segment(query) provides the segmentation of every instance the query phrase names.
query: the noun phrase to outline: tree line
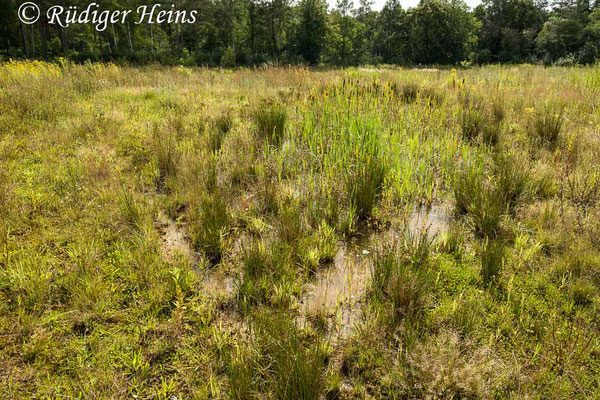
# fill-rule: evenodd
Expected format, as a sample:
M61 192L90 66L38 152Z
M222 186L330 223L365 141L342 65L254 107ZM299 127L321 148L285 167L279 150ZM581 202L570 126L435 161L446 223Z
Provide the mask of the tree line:
M3 0L0 10L0 59L19 58L53 59L63 57L79 62L89 61L105 61L218 66L229 67L270 63L321 63L344 66L381 63L405 65L429 64L542 62L548 64L587 64L600 60L600 0L485 0L472 11L462 0L423 0L414 8L404 9L398 0L388 0L380 11L373 10L373 0L338 0L335 6L329 8L325 0L172 0L169 4L180 10L197 10L197 17L194 24L135 24L133 20L126 23L109 24L106 30L97 31L92 24L73 25L64 28L40 18L35 24L25 25L18 20L17 11L23 0ZM142 2L131 0L96 0L105 10L135 10ZM49 0L36 0L43 16L48 8L61 2ZM84 9L93 0L73 0L67 3Z

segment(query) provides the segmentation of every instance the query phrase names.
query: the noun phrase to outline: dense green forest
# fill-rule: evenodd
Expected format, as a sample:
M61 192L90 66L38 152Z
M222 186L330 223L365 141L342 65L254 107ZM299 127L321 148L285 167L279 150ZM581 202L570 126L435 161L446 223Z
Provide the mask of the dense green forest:
M328 7L326 0L174 0L173 5L180 10L197 10L197 21L192 24L147 24L123 23L109 25L104 31L97 31L92 24L72 25L66 28L49 24L42 18L33 25L21 24L16 14L22 0L3 0L0 6L0 58L34 58L51 60L62 56L77 62L89 61L111 61L135 63L158 62L168 64L201 65L230 67L244 65L294 63L349 65L388 63L404 65L427 64L543 62L563 65L593 63L600 58L600 0L487 0L472 10L461 0L422 0L417 7L404 9L398 0L388 0L381 11L375 11L371 0L338 0L335 7ZM108 0L96 2L104 9L114 10L135 9L143 3L138 0ZM75 5L84 9L92 0L73 0L68 2L37 0L43 14L54 4Z

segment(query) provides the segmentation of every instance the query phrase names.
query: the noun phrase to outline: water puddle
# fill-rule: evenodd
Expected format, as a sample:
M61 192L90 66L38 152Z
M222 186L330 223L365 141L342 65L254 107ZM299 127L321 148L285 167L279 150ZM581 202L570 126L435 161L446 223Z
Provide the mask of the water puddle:
M368 260L369 251L364 246L354 245L344 245L339 250L332 265L318 272L302 300L302 311L301 320L313 319L319 316L326 318L334 341L347 338L351 333L352 329L361 316L361 308L360 303L364 296L369 275Z
M377 233L377 238L375 242L365 239L340 247L332 265L319 271L313 279L301 301L301 322L320 317L326 318L333 341L342 340L351 335L354 327L361 317L361 307L370 277L371 253L374 249L389 241L398 240L398 235L402 233L414 236L426 234L430 240L438 237L447 230L450 218L442 207L430 207L428 208L419 208L408 214L400 224L402 231L391 229L385 232Z
M331 308L359 297L364 291L368 273L367 263L362 256L366 255L370 252L365 249L365 255L353 251L349 251L345 245L338 252L335 258L333 265L318 272L312 285L312 289L305 298L304 302L309 310L315 308Z
M425 234L431 239L440 235L447 230L450 218L441 206L440 207L419 208L409 214L398 224L403 230L399 231L394 229L374 234L378 236L375 242L364 238L353 243L340 245L333 264L319 271L308 286L305 294L300 301L301 305L300 322L304 323L309 320L321 319L327 321L327 327L334 343L349 337L362 314L361 310L370 277L370 269L373 247L398 238L398 234L403 232L413 235ZM196 255L189 242L183 226L161 214L158 219L157 226L162 238L161 248L166 257L173 262L183 256L196 265ZM221 270L205 272L202 284L205 293L217 299L231 299L235 291L235 285L232 277Z
M174 261L183 256L194 264L195 260L195 254L186 236L184 228L177 223L177 222L170 219L165 215L161 213L158 218L157 227L162 239L161 244L162 251L168 260Z
M430 239L442 235L448 228L450 218L447 212L440 206L435 206L431 207L421 207L409 214L405 221L406 228L411 235L418 235L425 232Z
M229 297L234 293L235 289L233 278L227 275L221 271L214 271L206 274L203 279L202 286L205 292L210 295L218 298Z
M162 213L158 215L157 228L161 236L161 250L165 257L171 262L175 262L181 259L181 257L189 261L191 266L198 266L199 259L193 249L185 231L185 227L170 219ZM206 271L202 273L203 277L202 286L206 294L215 298L229 298L234 292L235 288L233 278L229 276L223 271L217 270L215 271Z

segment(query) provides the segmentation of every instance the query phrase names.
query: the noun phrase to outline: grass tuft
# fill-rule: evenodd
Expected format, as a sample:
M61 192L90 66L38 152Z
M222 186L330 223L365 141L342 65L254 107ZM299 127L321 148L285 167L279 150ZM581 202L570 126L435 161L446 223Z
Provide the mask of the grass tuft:
M499 225L502 217L506 210L506 204L504 199L498 195L497 191L489 182L485 180L481 171L473 166L470 166L456 174L453 183L453 191L456 211L460 214L465 214L470 217L476 231L480 236L487 237L495 237L499 232Z
M529 123L528 130L530 134L539 145L545 147L550 150L555 150L558 144L564 121L564 108L557 105L546 105L546 106L538 110L534 114Z
M491 146L495 146L499 143L502 129L501 120L496 117L490 117L485 110L473 107L467 107L462 110L461 115L461 131L464 140L470 142L480 141L484 144Z
M236 345L233 350L233 354L230 358L228 365L229 391L230 398L237 400L248 400L255 399L256 379L255 373L257 361L255 356L256 352L252 346L244 346Z
M526 161L509 154L496 153L494 157L495 169L495 179L498 195L505 203L508 209L514 212L515 207L525 191L530 182Z
M504 252L505 244L501 239L493 240L486 239L481 256L481 264L480 273L483 284L486 287L496 284L500 276L500 275L504 261Z
M398 256L394 247L389 247L377 254L373 263L371 285L370 291L375 300L391 306L391 323L395 325L403 320L412 325L423 317L429 302L429 293L430 283L428 270L424 268L416 268Z
M154 148L155 160L158 171L157 180L157 186L164 189L168 179L176 176L178 170L177 166L178 158L178 153L176 149L176 145L174 139L169 135L160 132L155 138Z
M259 312L253 321L252 328L257 340L257 344L262 355L261 363L264 368L264 383L276 399L287 400L310 400L319 399L325 389L325 371L327 355L327 349L320 337L311 338L306 336L288 316L282 313Z
M388 167L378 153L377 146L370 151L366 150L358 150L353 156L352 162L346 174L346 186L350 201L351 207L354 208L359 219L366 219L371 216L377 199L381 192Z
M137 201L136 201L131 192L123 188L120 192L119 200L120 199L119 208L121 216L125 224L131 229L135 231L141 231L143 228L145 217L145 211Z
M287 111L285 105L276 103L268 103L262 105L255 110L252 116L256 124L258 137L272 145L279 146L282 142L284 137L287 118Z
M470 108L463 109L461 113L461 129L462 135L464 140L469 141L475 141L480 135L484 128L486 121L484 115L482 111L478 109L468 107Z
M233 117L228 113L226 113L221 115L214 119L212 128L208 136L208 147L210 151L214 153L220 150L222 146L223 140L233 127Z
M418 84L413 82L409 82L402 86L400 96L400 100L404 103L408 104L413 103L418 99L420 88Z
M213 265L219 263L223 257L227 248L227 239L231 223L231 219L227 205L219 193L203 194L197 205L191 207L188 213L188 219L192 241L196 249L202 252Z

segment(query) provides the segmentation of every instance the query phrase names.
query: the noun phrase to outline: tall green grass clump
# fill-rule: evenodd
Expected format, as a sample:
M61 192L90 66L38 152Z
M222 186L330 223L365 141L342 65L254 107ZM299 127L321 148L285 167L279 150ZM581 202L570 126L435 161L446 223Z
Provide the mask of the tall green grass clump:
M223 135L228 133L232 128L234 123L232 115L228 112L226 112L214 119L214 126L217 130L218 131L223 134Z
M501 131L501 120L495 117L491 117L485 110L470 106L463 109L461 113L461 131L464 140L473 142L475 141L479 141L486 145L493 146L497 145L500 139Z
M236 400L251 400L256 398L257 392L257 359L258 355L254 345L244 346L236 345L232 351L233 354L229 357L227 369L227 373L229 380L229 394L231 399Z
M470 166L458 172L454 178L453 185L453 192L456 211L460 214L469 215L476 231L480 236L487 237L493 237L497 235L499 231L499 225L502 217L506 210L506 205L504 200L497 192L490 182L485 179L481 170L473 166Z
M212 124L212 128L209 134L208 139L208 147L211 152L215 152L219 151L222 145L224 137L229 133L233 126L234 121L230 113L225 113L215 118Z
M502 127L500 121L494 120L488 118L486 123L482 132L481 139L483 143L489 146L495 146L499 143L502 131Z
M377 200L383 189L383 186L388 167L385 162L379 151L379 145L375 143L369 143L357 147L351 156L349 165L345 176L347 192L350 200L350 205L360 220L364 220L371 216Z
M496 283L500 275L503 264L505 243L500 239L492 240L486 239L483 249L482 248L480 275L484 286L487 287Z
M442 234L441 239L441 250L447 253L452 254L456 257L460 257L464 247L465 237L465 232L461 229L460 225L454 223L450 225L447 231Z
M12 222L10 216L13 215L13 197L10 177L4 163L0 161L0 263L8 264L8 259L9 255L7 250ZM0 286L2 286L1 281Z
M530 179L526 161L509 154L496 153L494 156L495 172L496 191L499 197L503 199L508 209L513 212L519 200L527 189Z
M440 105L444 100L444 93L438 90L433 87L429 87L425 86L420 89L420 98L429 108Z
M436 238L428 233L428 229L426 228L421 231L414 232L408 228L404 230L400 246L401 252L404 260L410 263L415 268L422 269L427 268L430 255Z
M529 121L528 132L539 145L550 150L555 150L560 138L560 134L564 123L564 108L557 105L546 105L535 112L531 120Z
M501 97L494 97L491 102L490 109L491 116L494 121L498 123L502 122L506 117L506 113L504 103L504 99Z
M296 271L294 261L294 248L281 241L267 243L263 240L254 240L248 247L242 251L241 262L241 272L236 282L238 306L243 313L251 311L253 306L263 305L280 306L284 309L288 307L292 297L297 291L293 285L296 277ZM275 286L282 286L286 288L279 296L273 290Z
M226 251L231 220L228 208L222 197L218 192L213 192L215 193L202 195L197 204L193 204L190 208L188 215L191 237L195 248L203 253L212 264L216 264L220 262Z
M463 109L461 113L461 130L463 138L467 141L475 141L479 136L482 131L484 126L486 122L483 113L479 109L468 107L470 108Z
M250 244L249 248L244 250L242 257L242 268L240 276L236 283L238 292L237 296L240 309L243 311L248 311L250 306L267 302L269 293L268 290L272 285L268 278L272 271L268 253L262 241L255 241Z
M255 122L258 136L262 139L273 145L278 146L282 143L284 137L287 118L287 110L285 105L277 103L267 103L258 107L254 112L252 116Z
M144 228L145 214L141 205L136 201L131 192L125 189L122 189L119 198L119 210L124 223L131 229L134 231L140 231Z
M319 267L325 264L333 262L337 249L337 243L335 230L324 221L322 221L318 228L311 234L299 240L297 252L303 265L311 274L316 272Z
M252 327L260 353L262 357L261 363L264 374L264 385L267 392L272 394L275 399L286 400L313 400L321 398L325 385L324 375L327 356L327 348L324 341L319 337L308 337L285 313L259 312L253 321Z
M400 100L404 103L408 104L417 101L419 95L420 89L419 85L414 82L405 83L401 88L399 96Z
M157 185L160 189L165 188L168 179L176 176L178 169L178 159L179 155L176 148L176 144L173 136L165 133L160 132L155 136L154 145L154 153L156 165L158 170L157 179Z
M370 292L374 299L379 303L389 305L391 310L391 321L393 325L404 320L410 324L417 322L423 317L425 311L428 306L430 282L428 268L411 264L409 260L399 256L393 246L385 249L376 255L372 268Z
M4 164L0 162L0 216L3 223L8 221L9 210L11 209L12 197L12 193L10 182L10 177L8 172Z
M326 343L320 336L309 336L286 313L258 308L251 318L249 343L243 348L236 346L231 352L227 370L231 398L241 400L263 398L271 398L285 400L309 400L320 399L325 387L325 371L328 354Z

